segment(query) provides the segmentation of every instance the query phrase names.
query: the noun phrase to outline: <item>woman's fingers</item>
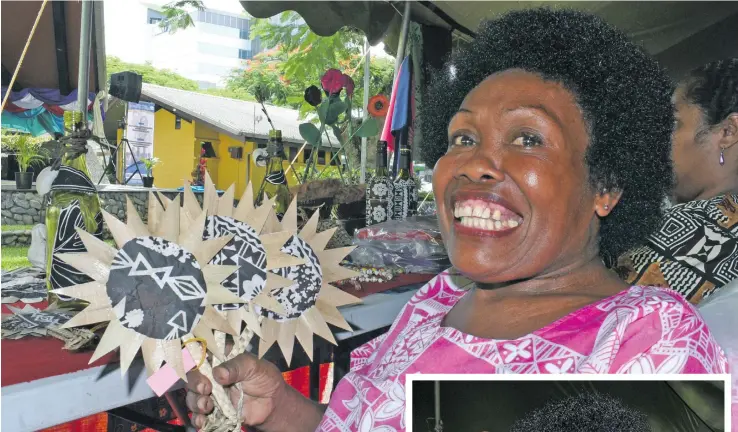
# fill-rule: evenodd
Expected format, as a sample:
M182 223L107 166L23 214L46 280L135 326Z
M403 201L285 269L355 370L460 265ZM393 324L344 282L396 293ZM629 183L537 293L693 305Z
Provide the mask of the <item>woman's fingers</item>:
M258 377L261 367L261 361L256 357L245 352L213 369L213 375L216 381L222 385L231 385L240 382L249 380Z
M213 411L214 406L212 400L210 396L204 396L200 394L191 391L187 393L186 402L188 407L193 413L200 414L208 414Z
M198 393L202 395L209 395L212 391L212 386L209 379L197 370L192 370L187 375L188 380L187 385L187 390Z
M206 416L198 414L193 414L191 420L194 426L198 429L200 429L204 427L206 419Z

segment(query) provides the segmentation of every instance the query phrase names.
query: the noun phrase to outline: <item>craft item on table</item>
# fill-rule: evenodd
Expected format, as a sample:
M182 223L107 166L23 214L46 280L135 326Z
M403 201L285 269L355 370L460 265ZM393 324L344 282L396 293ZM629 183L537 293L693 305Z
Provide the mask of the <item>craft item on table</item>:
M66 323L74 316L74 312L68 310L60 309L51 306L45 310L41 310L26 304L23 308L17 308L8 306L12 313L4 315L2 321L2 339L18 339L27 336L43 337L47 335L47 328L51 326L60 326Z
M86 158L87 148L86 143L91 134L88 130L79 127L83 120L80 112L69 111L64 113L65 128L69 133L59 140L63 153L57 172L50 175L55 176L49 189L48 204L46 208L47 250L46 270L48 275L48 290L52 290L90 282L89 278L55 256L66 253L85 252L84 246L77 232L79 228L101 239L103 222L96 188L90 179ZM58 297L64 306L81 308L83 304L79 302L73 302L71 298ZM51 302L57 300L55 295L50 295Z
M275 269L270 271L293 281L292 285L277 290L272 294L287 313L277 313L262 308L258 310L263 318L259 348L259 356L263 357L273 344L277 343L288 365L292 359L295 337L312 361L313 349L313 333L334 344L337 344L328 323L348 331L353 331L336 307L359 303L360 299L335 287L330 283L359 276L357 272L341 267L340 263L355 247L348 247L333 249L325 249L336 228L321 232L317 232L319 213L315 212L296 235L292 236L282 247L282 251L296 257L307 259L305 264ZM280 223L272 214L266 225L267 232L286 231L297 233L297 197L291 204Z
M3 271L1 278L2 287L1 294L1 299L2 303L15 303L19 302L28 303L37 303L46 300L48 293L45 278L45 272L39 268L33 267L26 267L7 272Z
M450 267L450 262L438 226L437 218L425 216L416 216L403 220L390 221L367 227L358 231L353 242L357 247L351 254L350 259L353 264L359 266L381 268L392 267L403 268L408 273L435 274Z
M142 222L132 202L127 199L127 223L122 222L106 212L102 213L117 247L111 246L81 229L77 230L87 253L63 253L55 256L92 280L91 282L59 289L55 293L90 302L88 306L61 327L68 328L108 322L107 328L90 361L91 363L120 346L121 373L126 372L140 348L149 374L159 370L163 361L176 372L177 376L186 381L182 355L182 344L194 338L208 339L213 329L233 334L237 333L214 308L214 304L241 303L240 299L220 285L221 281L237 270L237 266L226 266L209 264L212 258L232 239L231 235L204 240L202 235L206 220L206 211L194 216L180 210L180 206L170 204L164 210L154 195L149 193L148 226Z
M345 267L352 269L358 272L359 274L356 278L350 279L351 281L380 283L392 280L397 275L405 272L400 268L393 268L387 267L383 268L367 267L356 266L349 264L344 264Z
M61 329L60 327L67 322L74 316L75 312L58 308L55 303L42 311L26 304L22 310L8 305L12 313L4 316L2 322L2 338L13 339L19 339L25 337L40 337L51 336L61 340L65 343L63 348L69 350L78 350L90 344L96 337L95 332L85 329Z

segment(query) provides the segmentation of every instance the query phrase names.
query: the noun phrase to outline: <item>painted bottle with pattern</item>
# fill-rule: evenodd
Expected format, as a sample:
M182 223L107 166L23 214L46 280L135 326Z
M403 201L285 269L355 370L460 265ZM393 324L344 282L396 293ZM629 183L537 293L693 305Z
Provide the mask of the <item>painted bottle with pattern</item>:
M376 163L376 170L375 174L367 184L366 191L366 222L367 226L381 223L392 219L393 215L393 201L394 191L393 182L387 166L388 164L387 141L380 141L377 146Z
M58 289L93 281L86 274L60 260L56 255L62 253L76 253L87 252L76 229L80 228L102 239L103 222L98 194L90 178L85 154L65 146L63 149L60 172L64 171L66 182L60 176L53 182L48 197L45 219L47 232L46 271L48 290ZM66 135L80 134L84 113L79 111L64 111L64 124ZM80 309L86 306L86 302L64 296L49 293L49 301L69 309Z
M399 166L397 174L394 180L393 209L393 219L397 220L401 220L415 215L417 208L417 184L411 173L412 155L411 149L406 144L402 144L399 150Z
M276 196L275 207L275 212L280 221L288 208L291 200L287 181L283 165L285 158L284 148L281 130L271 130L269 134L269 141L267 145L268 159L266 175L262 182L257 198L257 202L261 202L265 193L270 199Z

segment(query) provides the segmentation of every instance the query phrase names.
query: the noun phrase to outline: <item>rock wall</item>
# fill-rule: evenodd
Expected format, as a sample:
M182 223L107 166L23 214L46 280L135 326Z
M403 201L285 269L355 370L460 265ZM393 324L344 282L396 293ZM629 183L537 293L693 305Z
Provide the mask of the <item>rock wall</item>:
M2 246L26 246L30 245L31 241L31 230L18 230L16 231L2 232L1 243Z
M1 212L3 225L34 225L40 223L45 223L45 212L42 198L34 191L18 190L4 187L1 193ZM108 187L98 192L102 208L111 214L124 221L126 217L126 197L130 198L143 220L147 221L148 197L148 190L140 189L127 189L119 187L114 188ZM174 190L166 190L161 193L171 199L178 198L181 192ZM202 194L196 194L198 200L202 205Z

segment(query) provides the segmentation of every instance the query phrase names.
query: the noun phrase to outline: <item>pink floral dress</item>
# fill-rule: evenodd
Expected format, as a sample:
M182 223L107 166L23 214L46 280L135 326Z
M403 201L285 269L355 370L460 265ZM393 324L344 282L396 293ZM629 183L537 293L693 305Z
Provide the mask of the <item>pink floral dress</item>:
M362 431L394 432L405 430L405 375L416 373L471 373L542 374L546 373L631 374L727 373L727 362L725 356L692 306L676 293L665 289L636 286L574 312L539 330L515 340L494 340L478 338L441 325L443 318L466 292L469 280L445 272L433 279L417 293L403 309L388 332L352 352L351 372L342 379L335 390L318 431Z

